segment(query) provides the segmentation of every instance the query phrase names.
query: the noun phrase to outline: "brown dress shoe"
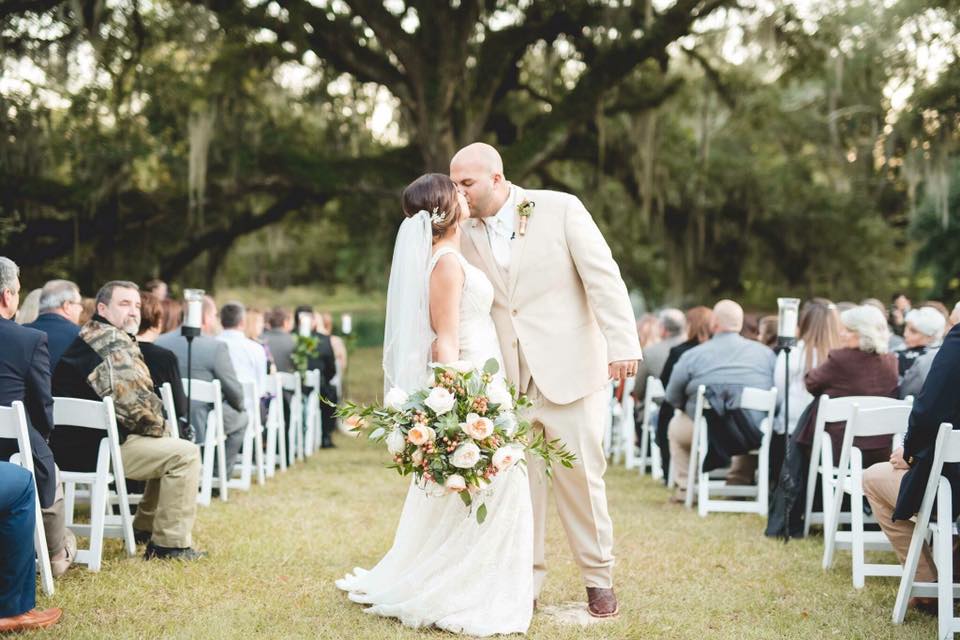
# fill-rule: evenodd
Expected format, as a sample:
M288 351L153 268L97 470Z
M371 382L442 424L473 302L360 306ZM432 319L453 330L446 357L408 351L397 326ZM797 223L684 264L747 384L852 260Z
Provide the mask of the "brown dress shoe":
M612 588L605 588L587 587L588 603L588 611L593 617L604 618L616 616L619 612L617 599Z
M4 618L0 618L0 633L26 631L26 630L46 628L58 622L62 615L62 609L58 608L53 608L42 610L36 608L20 615Z

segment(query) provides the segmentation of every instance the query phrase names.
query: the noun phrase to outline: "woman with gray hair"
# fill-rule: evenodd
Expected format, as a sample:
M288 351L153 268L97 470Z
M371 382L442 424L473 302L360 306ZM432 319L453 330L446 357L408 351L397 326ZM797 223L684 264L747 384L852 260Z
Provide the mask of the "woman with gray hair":
M832 398L852 396L882 396L896 398L898 387L898 366L896 356L888 352L889 330L883 313L870 305L861 305L840 313L840 347L830 351L825 362L807 372L804 379L808 391L815 397L826 394ZM855 439L854 444L862 451L864 468L876 462L888 460L891 447L890 436L869 436ZM825 428L832 440L835 463L839 460L845 422L826 423ZM816 403L814 403L797 439L798 443L810 446L816 421Z

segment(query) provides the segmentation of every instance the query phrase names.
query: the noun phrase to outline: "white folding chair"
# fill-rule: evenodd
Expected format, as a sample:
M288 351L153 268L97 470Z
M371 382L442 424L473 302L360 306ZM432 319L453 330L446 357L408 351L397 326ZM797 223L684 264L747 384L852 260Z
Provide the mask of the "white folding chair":
M166 419L167 435L174 438L179 439L178 417L176 413L172 388L169 382L165 382L161 387L161 398Z
M740 402L740 409L760 411L766 414L760 425L762 436L760 448L753 452L758 455L757 485L728 485L723 478L711 479L710 473L702 470L708 451L707 423L703 413L710 408L705 396L706 386L700 385L698 389L689 467L686 503L688 508L692 508L693 490L695 484L698 496L698 513L703 518L711 511L722 512L755 513L765 517L768 510L769 478L769 449L777 397L776 387L768 390L749 387L743 389ZM746 498L754 498L746 500L714 499L710 496Z
M199 505L210 506L213 486L218 487L221 501L227 501L229 481L222 480L226 477L226 455L225 448L226 440L224 427L221 384L219 380L208 381L183 379L185 393L191 384L191 400L211 404L213 408L208 415L202 448L202 460L201 481L197 500ZM214 461L216 457L218 476L214 478Z
M234 477L230 479L229 487L245 491L250 489L254 470L256 469L257 481L261 486L265 482L264 471L262 429L260 417L259 395L255 382L242 382L245 409L248 419L241 450L241 462L234 467Z
M283 390L279 374L275 373L268 376L267 381L268 390L271 396L268 406L266 425L266 446L265 469L267 477L274 477L276 469L279 465L281 471L285 471L287 467L287 458L286 439L284 435L284 425Z
M91 546L87 549L78 549L75 562L86 565L90 571L99 571L102 563L102 549L104 537L123 538L127 555L132 556L136 551L129 500L127 494L114 407L112 398L108 396L101 401L95 401L72 398L54 397L54 422L58 427L71 426L106 432L100 441L95 472L60 471L60 477L64 484L66 525L77 535L89 537ZM77 485L90 486L90 524L79 524L74 522L74 508L77 502ZM119 515L109 513L111 503L118 505ZM112 493L109 487L112 482L115 488Z
M290 418L288 426L288 442L289 464L293 464L297 460L304 460L303 400L300 375L296 373L278 372L283 390L292 392L290 403Z
M825 423L844 422L849 418L853 404L858 404L861 409L871 409L890 405L901 401L883 396L851 396L838 398L822 395L819 400L809 462L804 524L804 537L808 536L812 524L824 525L825 514L830 514L833 495L833 481L835 474L832 442L825 430ZM822 511L813 511L816 488L821 487ZM843 511L840 515L840 523L849 524L851 515ZM912 401L912 396L907 399Z
M663 479L662 457L660 449L655 440L656 428L656 420L659 410L658 400L662 402L665 396L665 390L660 379L653 376L648 376L643 403L643 417L641 425L641 433L640 452L639 456L633 460L628 459L627 468L631 469L631 462L639 469L641 475L645 474L648 466L654 479Z
M960 584L954 583L953 568L953 537L957 530L953 519L952 489L948 480L941 475L944 463L960 463L960 431L953 431L950 423L942 423L938 432L930 475L925 490L903 569L893 613L893 623L902 625L910 597L938 597L938 639L953 638L960 629L960 618L954 617L954 600L960 596ZM918 562L928 535L933 539L933 555L937 570L937 582L914 582ZM936 520L932 520L934 501L936 501Z
M322 434L319 406L321 375L320 369L315 369L306 372L305 385L311 389L304 400L306 433L304 445L304 453L308 456L312 455L319 445Z
M14 401L10 407L0 407L0 439L15 439L18 444L19 453L12 456L10 461L21 466L31 473L36 488L36 482L32 449L29 438L28 425L23 405L21 401ZM54 594L54 585L52 571L47 547L45 529L43 521L39 499L39 487L35 492L35 514L34 541L37 559L37 569L40 573L42 587L45 594L49 596Z
M865 563L865 550L891 550L889 543L883 531L864 531L863 461L861 451L853 443L854 438L868 436L890 436L892 441L893 437L906 431L913 401L889 399L890 405L871 409L862 409L854 402L845 428L841 453L835 480L827 478L834 488L830 514L825 517L824 536L825 545L822 565L824 569L831 568L836 548L851 549L853 557L852 575L854 588L860 589L864 586L865 576L901 576L902 570L900 564ZM840 531L839 526L840 511L845 494L850 496L851 531Z

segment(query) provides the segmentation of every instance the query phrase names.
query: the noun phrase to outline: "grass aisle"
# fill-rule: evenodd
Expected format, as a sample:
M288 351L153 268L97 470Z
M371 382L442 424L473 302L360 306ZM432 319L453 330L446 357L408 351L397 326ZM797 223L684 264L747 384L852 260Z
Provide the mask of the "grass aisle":
M390 621L366 615L334 588L333 581L354 566L371 566L390 545L407 482L382 467L386 455L377 447L340 437L336 451L324 451L249 493L231 492L231 502L201 509L195 531L196 545L210 552L209 559L191 564L152 562L123 558L118 542L108 542L104 567L99 574L75 567L57 583L57 594L39 605L64 607L64 620L44 636L68 638L295 638L392 639L453 637L437 632L415 632ZM870 579L862 593L851 588L849 555L841 552L834 571L820 571L821 540L796 541L786 545L763 538L758 517L718 514L705 519L665 502L666 491L654 482L616 468L607 473L609 494L615 525L617 561L616 578L622 613L619 619L585 628L567 626L541 614L535 615L530 638L871 638L935 637L935 622L910 613L905 628L889 623L897 583L892 579ZM547 606L585 598L557 518L551 514L549 548L551 571L542 599Z

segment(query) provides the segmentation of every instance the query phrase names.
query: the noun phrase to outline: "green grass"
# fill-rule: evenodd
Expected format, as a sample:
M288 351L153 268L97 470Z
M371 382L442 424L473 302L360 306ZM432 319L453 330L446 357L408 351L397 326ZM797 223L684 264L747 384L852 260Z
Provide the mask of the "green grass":
M327 638L392 640L453 637L439 632L407 630L394 621L370 617L335 589L333 582L355 566L371 567L390 546L408 483L386 468L387 457L380 447L339 436L336 450L324 451L249 493L231 492L231 501L200 509L194 533L195 545L210 552L210 558L192 564L149 562L123 556L119 541L108 540L102 572L93 574L79 566L57 581L57 593L38 604L65 608L64 619L44 637L73 638ZM563 624L543 613L535 614L529 637L556 639L685 638L697 639L848 638L880 639L935 637L935 620L910 612L903 628L889 623L898 581L872 577L860 593L851 586L849 554L840 551L833 571L820 570L821 538L782 543L762 536L764 521L755 516L718 514L703 519L677 505L667 504L667 493L661 484L614 467L607 475L609 501L615 526L616 582L622 613L616 620L583 628ZM555 512L550 515L548 551L551 570L541 601L546 606L584 600L584 592ZM352 399L370 401L382 392L378 348L354 350L347 385Z

